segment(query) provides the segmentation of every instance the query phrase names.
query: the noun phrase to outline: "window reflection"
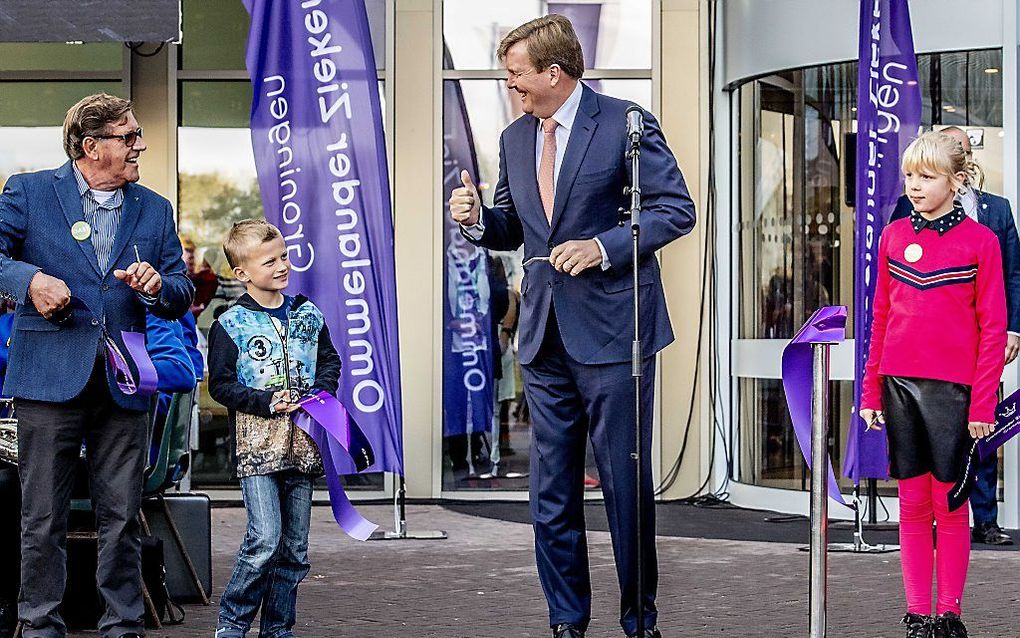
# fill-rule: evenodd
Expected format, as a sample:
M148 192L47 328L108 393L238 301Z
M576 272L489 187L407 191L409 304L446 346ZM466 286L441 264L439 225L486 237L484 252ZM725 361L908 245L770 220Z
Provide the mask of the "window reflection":
M452 58L443 68L468 70L501 68L495 55L499 43L510 30L536 17L550 13L560 13L570 18L584 50L586 68L615 69L646 69L651 67L651 3L647 0L619 0L612 2L547 2L535 0L444 0L444 30Z
M234 279L221 247L222 239L235 221L264 215L249 127L251 88L247 81L188 80L180 82L180 124L178 128L178 212L180 233L196 243L196 265L208 285L201 285L196 279L196 300L204 305L197 317L198 329L206 336L215 318L244 292L244 286ZM227 413L226 409L211 398L206 381L198 387L199 425L193 444L192 474L194 486L234 486ZM383 488L383 474L375 473L344 477L347 487L378 490ZM380 81L379 90L383 97L383 85ZM203 295L203 289L212 295Z
M855 61L789 71L747 82L735 92L736 130L737 203L735 248L738 292L738 337L742 339L790 339L816 308L827 305L847 305L853 317L853 183L844 177L853 175L857 69ZM925 127L961 126L983 140L973 154L986 173L985 191L1003 193L1001 49L919 55L919 76L923 101L922 121ZM804 490L806 467L794 440L780 380L741 378L736 385L740 427L738 475L743 482ZM852 404L852 383L840 382L832 400L830 446L837 469L842 456Z
M516 353L516 315L523 273L522 252L504 253L477 249L462 240L443 209L447 240L444 246L444 397L443 489L448 490L494 489L505 490L527 490L531 417L523 393ZM457 187L461 168L474 172L483 200L490 206L499 169L499 135L521 113L516 95L507 90L504 80L445 80L444 85L444 191ZM599 91L651 107L651 81L644 79L602 80ZM470 314L472 348L485 344L468 359L471 366L481 367L479 357L489 357L485 391L468 392L461 386L469 385L462 325ZM595 490L600 484L590 448L586 465L586 487ZM450 300L464 299L466 294L471 301L471 313L451 312L458 306ZM480 397L486 397L487 405L476 405Z

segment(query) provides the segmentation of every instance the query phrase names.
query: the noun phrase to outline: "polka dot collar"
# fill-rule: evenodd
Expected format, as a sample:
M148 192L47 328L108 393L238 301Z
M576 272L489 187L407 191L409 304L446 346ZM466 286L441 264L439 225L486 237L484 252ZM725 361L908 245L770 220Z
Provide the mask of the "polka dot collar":
M960 224L967 216L961 205L957 204L954 209L934 220L928 220L916 211L912 211L910 215L911 223L916 235L926 228L932 229L942 236Z

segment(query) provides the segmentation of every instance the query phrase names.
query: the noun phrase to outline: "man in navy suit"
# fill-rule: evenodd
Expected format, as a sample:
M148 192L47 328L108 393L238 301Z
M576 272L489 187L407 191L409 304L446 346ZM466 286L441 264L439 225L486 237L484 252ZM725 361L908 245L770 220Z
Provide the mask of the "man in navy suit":
M106 361L105 339L110 337L125 354L121 331L146 332L146 310L163 319L179 319L190 307L194 289L187 277L170 202L138 184L138 157L146 148L130 102L110 95L87 96L68 111L64 125L64 149L70 160L58 169L11 176L0 196L0 295L17 303L4 393L14 396L19 424L19 466L22 484L22 583L18 608L25 638L61 638L67 631L57 609L65 589L65 542L72 476L84 440L99 537L97 585L107 607L98 627L103 638L140 636L144 633L138 516L145 459L147 397L122 393Z
M968 216L991 229L999 240L1001 250L1007 301L1008 337L1005 358L1007 364L1011 363L1020 352L1020 240L1009 202L1004 198L981 191L971 178L960 194L960 202ZM997 545L1010 545L1014 542L997 524L997 515L998 458L994 456L978 464L975 484L971 494L970 502L975 522L971 537L974 542ZM969 160L972 155L970 139L965 131L954 125L941 130L961 143ZM899 200L890 221L909 216L913 206L905 194Z
M519 354L532 421L530 490L538 569L555 638L582 638L591 616L591 593L583 506L586 435L591 439L602 483L621 592L621 625L629 637L637 634L637 613L644 614L645 638L657 637L655 599L657 580L650 459L654 355L673 340L655 251L692 230L695 222L694 206L674 158L654 117L645 112L640 177L643 205L639 261L644 386L641 395L643 444L642 493L646 505L642 529L644 592L643 610L634 609L636 582L636 481L633 461L635 396L630 364L633 333L631 229L619 224L619 208L630 204L624 193L630 174L625 112L630 103L598 94L579 82L584 70L582 51L569 20L550 14L510 31L497 52L507 71L507 84L526 112L503 132L500 141L500 170L492 207L483 206L470 174L462 173L463 186L454 190L449 202L451 215L471 242L495 250L515 250L523 243L526 268L522 289Z

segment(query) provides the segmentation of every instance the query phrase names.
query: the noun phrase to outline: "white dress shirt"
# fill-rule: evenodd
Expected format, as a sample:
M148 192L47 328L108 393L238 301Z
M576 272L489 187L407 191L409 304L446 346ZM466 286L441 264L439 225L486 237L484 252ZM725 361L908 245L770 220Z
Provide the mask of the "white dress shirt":
M968 187L964 187L959 193L960 203L968 217L978 222L978 201L975 189Z
M552 117L559 125L555 130L556 142L556 152L554 168L554 188L558 181L558 176L569 140L570 134L573 127L583 90L583 85L579 81L574 90ZM541 159L544 146L544 119L541 119L536 130L536 167L541 166Z

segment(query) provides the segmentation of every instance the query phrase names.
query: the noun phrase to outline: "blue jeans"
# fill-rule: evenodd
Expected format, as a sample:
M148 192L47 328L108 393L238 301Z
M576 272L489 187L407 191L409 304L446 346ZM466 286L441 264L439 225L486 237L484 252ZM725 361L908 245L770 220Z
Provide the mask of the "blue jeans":
M975 481L970 497L970 502L975 524L986 524L996 522L998 513L997 504L998 462L997 454L984 461L979 461L976 472Z
M243 638L249 629L261 604L262 609L259 638L292 638L291 630L296 620L296 601L298 585L310 569L307 556L313 478L292 470L264 476L252 476L241 479L241 489L248 517L248 527L240 548L234 570L221 598L216 638Z

